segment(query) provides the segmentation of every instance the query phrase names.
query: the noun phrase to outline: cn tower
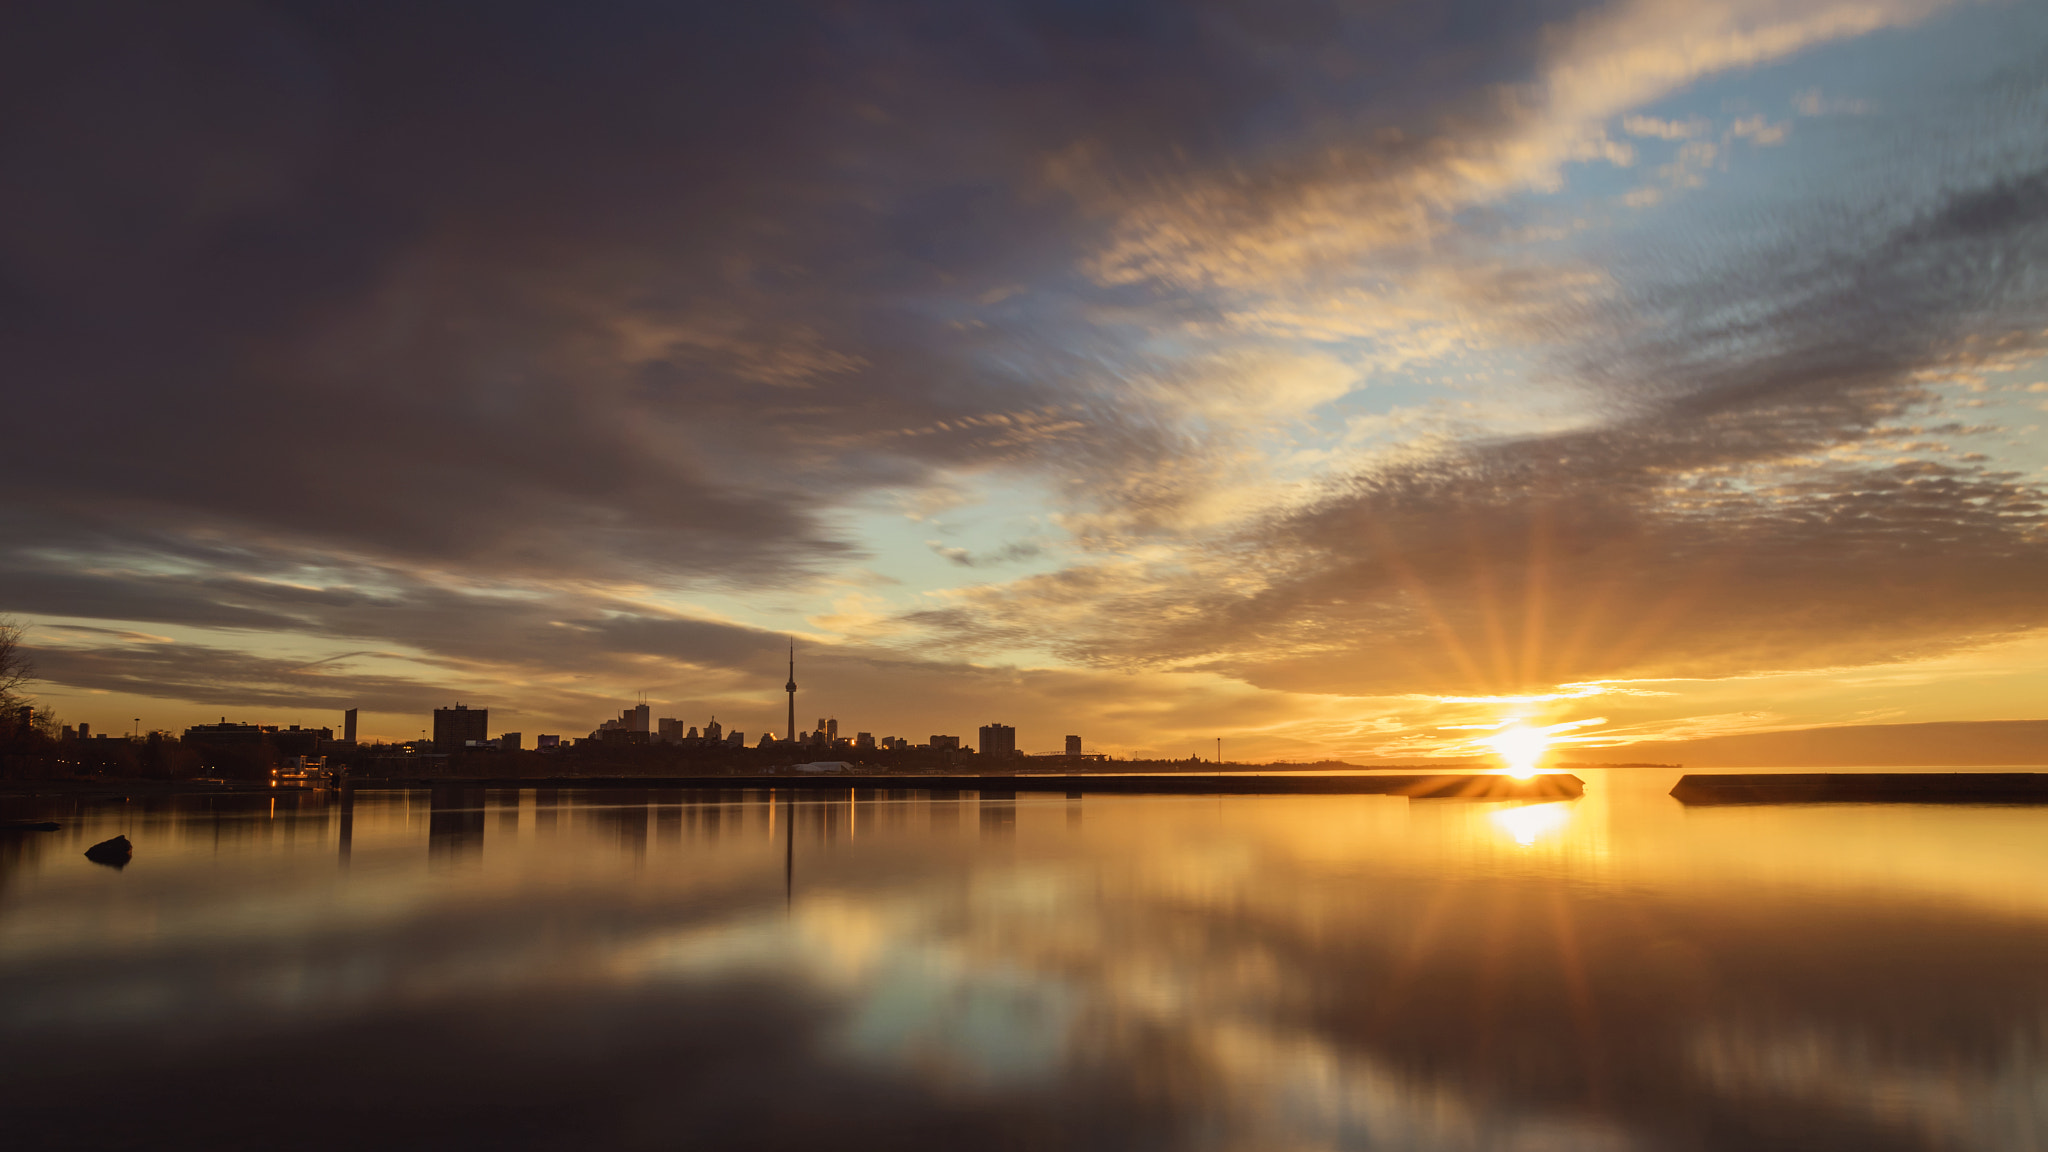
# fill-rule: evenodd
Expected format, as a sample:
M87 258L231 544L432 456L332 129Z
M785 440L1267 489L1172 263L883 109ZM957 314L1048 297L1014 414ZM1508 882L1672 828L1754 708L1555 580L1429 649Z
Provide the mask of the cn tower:
M790 642L789 663L789 678L785 688L788 695L788 740L793 744L796 740L794 700L797 687L794 676L793 638Z

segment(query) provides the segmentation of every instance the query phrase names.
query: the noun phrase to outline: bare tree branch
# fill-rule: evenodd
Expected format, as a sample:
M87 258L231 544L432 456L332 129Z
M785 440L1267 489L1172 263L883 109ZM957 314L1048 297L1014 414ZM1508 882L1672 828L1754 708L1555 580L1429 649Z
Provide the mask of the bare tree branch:
M20 690L36 679L34 665L22 650L21 642L26 632L26 626L11 618L0 618L0 705L19 704Z

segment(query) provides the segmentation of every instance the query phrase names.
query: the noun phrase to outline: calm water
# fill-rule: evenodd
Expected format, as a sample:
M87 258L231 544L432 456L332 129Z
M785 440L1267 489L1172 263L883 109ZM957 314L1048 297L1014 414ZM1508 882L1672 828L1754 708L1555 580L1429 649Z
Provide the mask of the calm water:
M1843 806L1685 810L1665 797L1673 772L1592 772L1582 801L1529 806L1369 797L999 799L887 791L798 800L656 792L359 792L348 812L332 797L43 804L63 832L0 837L0 1139L21 1148L784 1148L1425 1149L2032 1149L2048 1147L2048 809ZM83 848L122 832L136 845L124 871L88 863Z

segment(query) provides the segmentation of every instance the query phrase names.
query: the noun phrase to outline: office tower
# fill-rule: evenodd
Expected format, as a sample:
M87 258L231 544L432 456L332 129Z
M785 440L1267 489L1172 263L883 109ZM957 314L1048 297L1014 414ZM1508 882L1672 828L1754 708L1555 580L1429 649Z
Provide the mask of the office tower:
M436 708L433 714L433 742L436 752L444 753L461 751L469 741L483 742L487 739L487 709L471 709L459 703L452 708Z
M1016 736L1014 727L998 723L992 723L979 728L979 751L982 756L1005 757L1015 756L1016 751Z
M358 708L349 708L344 713L344 741L352 744L357 741L358 718Z
M833 743L837 741L837 725L836 718L826 719L823 725L826 737L827 743Z
M929 746L934 749L947 749L956 750L960 748L960 737L956 736L935 734L929 737Z
M684 724L677 718L661 718L658 722L658 741L666 743L680 743L684 738Z
M1066 735L1065 740L1065 755L1069 757L1077 757L1082 755L1082 738L1077 735Z
M854 740L854 746L858 749L865 749L872 750L877 746L874 736L868 732L858 732Z
M704 739L713 742L721 741L723 729L714 716L704 730Z
M622 711L621 717L627 730L633 732L650 733L650 707L646 704L642 703L629 710Z
M544 750L558 748L560 744L560 734L539 734L536 739L536 750Z

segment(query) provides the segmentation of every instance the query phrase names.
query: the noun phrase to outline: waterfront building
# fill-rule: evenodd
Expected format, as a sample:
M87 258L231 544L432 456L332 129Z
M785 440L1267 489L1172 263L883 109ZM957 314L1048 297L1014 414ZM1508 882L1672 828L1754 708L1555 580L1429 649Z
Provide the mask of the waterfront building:
M451 708L436 708L433 714L433 741L436 752L459 752L471 741L487 740L488 709L471 709L459 703Z
M1016 754L1016 735L1014 727L998 723L991 723L980 727L978 748L981 755L995 757L1010 757Z
M230 724L223 717L217 725L195 725L184 730L181 739L186 743L218 746L257 745L261 743L264 735L264 727L253 724ZM88 738L88 725L80 724L80 739Z

